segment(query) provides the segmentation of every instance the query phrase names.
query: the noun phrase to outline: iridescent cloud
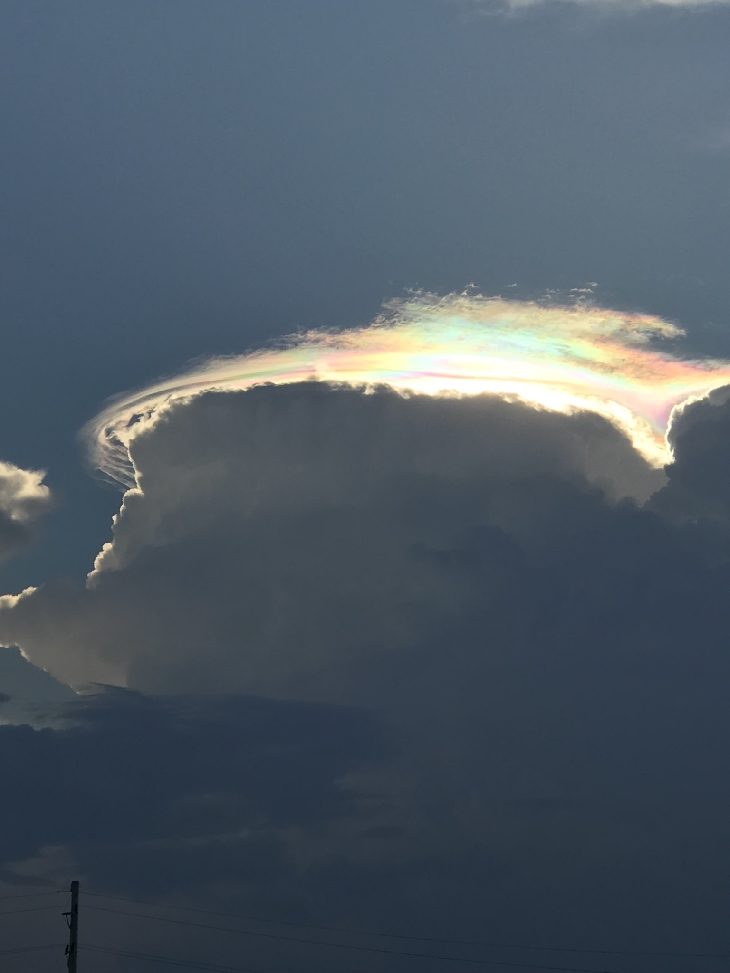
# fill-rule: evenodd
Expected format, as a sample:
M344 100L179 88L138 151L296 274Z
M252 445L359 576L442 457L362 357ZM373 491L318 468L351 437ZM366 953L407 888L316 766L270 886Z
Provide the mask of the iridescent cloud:
M85 429L93 460L102 471L127 486L135 483L127 449L133 437L156 420L168 405L211 390L242 390L265 383L277 385L312 380L370 388L383 384L400 391L449 396L490 394L565 413L588 409L605 417L627 433L638 451L657 467L671 459L666 437L673 409L730 381L730 361L686 359L672 353L671 343L684 334L679 327L653 315L617 311L584 303L560 306L466 294L441 297L422 293L409 299L391 303L370 326L339 332L311 331L289 337L284 345L232 357L212 359L183 373L113 400Z

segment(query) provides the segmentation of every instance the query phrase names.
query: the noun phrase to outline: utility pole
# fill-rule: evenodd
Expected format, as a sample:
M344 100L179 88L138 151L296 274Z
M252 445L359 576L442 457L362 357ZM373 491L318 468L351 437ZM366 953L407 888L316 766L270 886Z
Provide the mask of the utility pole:
M69 973L77 973L78 933L79 887L79 881L72 881L70 886L71 902L70 912L64 913L67 918L69 931L69 941L66 948L67 966Z

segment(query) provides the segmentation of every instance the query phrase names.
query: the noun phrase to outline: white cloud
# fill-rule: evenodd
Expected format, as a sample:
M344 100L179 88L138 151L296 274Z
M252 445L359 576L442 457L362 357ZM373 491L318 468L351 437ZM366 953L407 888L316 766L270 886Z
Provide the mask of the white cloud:
M467 10L476 15L513 11L518 12L545 5L580 8L592 10L598 13L634 13L653 8L665 8L670 9L687 8L695 11L708 10L727 5L730 0L466 0L466 4L456 0Z
M22 469L10 463L0 461L0 558L7 557L30 540L34 523L49 510L52 500L50 489L43 481L45 476L44 471Z
M0 461L0 510L12 519L20 523L28 522L47 510L50 500L50 490L43 482L46 471L26 470L9 463Z

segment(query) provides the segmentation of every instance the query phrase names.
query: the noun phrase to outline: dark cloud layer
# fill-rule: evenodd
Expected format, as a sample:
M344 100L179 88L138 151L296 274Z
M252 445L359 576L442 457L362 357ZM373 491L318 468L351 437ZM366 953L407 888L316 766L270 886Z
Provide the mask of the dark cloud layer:
M26 859L43 847L69 843L78 853L80 868L98 878L100 861L113 866L115 875L132 874L143 863L149 878L167 890L174 881L174 860L186 846L204 840L246 844L245 830L258 827L257 842L266 834L274 846L291 827L324 827L332 817L351 813L355 805L337 782L354 765L383 754L383 737L365 714L329 707L262 699L229 697L157 699L117 690L37 711L35 718L55 723L37 730L28 725L8 725L0 731L1 764L14 785L5 795L0 812L0 857L4 863Z

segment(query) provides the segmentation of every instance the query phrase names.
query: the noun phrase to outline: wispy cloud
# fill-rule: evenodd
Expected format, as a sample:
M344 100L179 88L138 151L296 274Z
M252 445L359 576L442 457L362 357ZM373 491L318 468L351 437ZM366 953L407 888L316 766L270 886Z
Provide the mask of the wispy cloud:
M550 6L557 7L591 9L597 12L610 13L631 13L653 8L685 8L697 11L727 6L730 0L458 0L462 9L473 16L491 15L503 13L525 11L531 8Z

